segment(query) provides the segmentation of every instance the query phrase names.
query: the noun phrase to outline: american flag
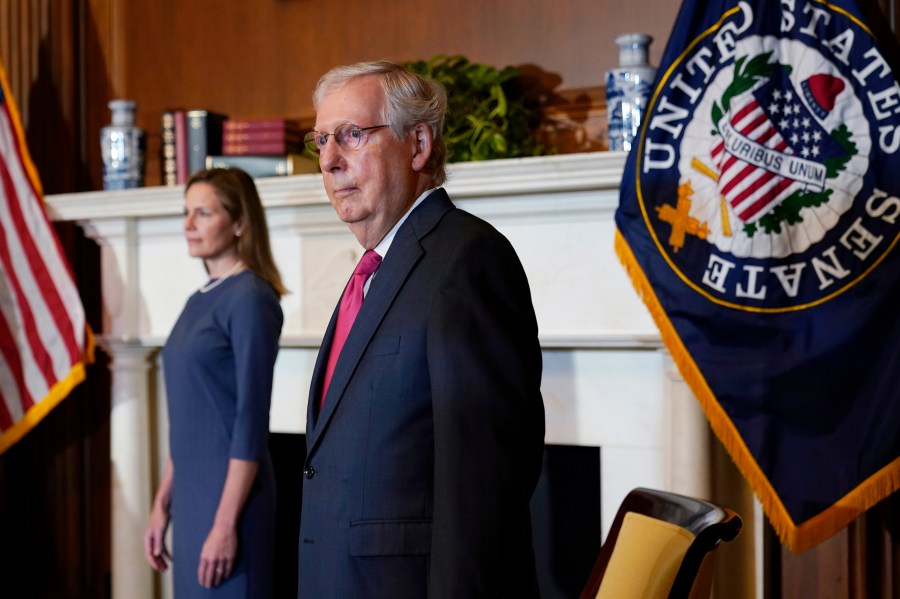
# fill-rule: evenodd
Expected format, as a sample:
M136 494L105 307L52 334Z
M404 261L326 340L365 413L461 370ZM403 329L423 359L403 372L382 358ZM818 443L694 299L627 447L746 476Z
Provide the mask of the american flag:
M86 324L84 311L72 274L45 212L40 183L26 146L18 112L10 93L5 71L0 67L0 227L0 454L6 450L32 428L85 377L85 364L92 360L93 338Z
M711 155L719 170L719 188L735 215L744 223L754 223L796 191L810 189L820 192L824 187L826 171L823 161L842 152L812 112L824 116L828 113L818 104L814 94L797 92L786 75L780 71L766 84L734 101L728 114L717 124L723 139L712 148ZM825 75L819 75L809 78L819 87L827 85L826 93L835 94L841 92L831 81L840 81ZM835 99L829 96L828 103Z

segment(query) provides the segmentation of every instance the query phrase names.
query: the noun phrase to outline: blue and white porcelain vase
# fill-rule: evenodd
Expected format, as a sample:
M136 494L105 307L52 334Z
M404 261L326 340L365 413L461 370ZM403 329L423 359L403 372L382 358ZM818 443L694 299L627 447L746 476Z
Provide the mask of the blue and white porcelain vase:
M648 52L652 37L646 34L634 33L617 36L614 41L619 47L619 66L608 71L606 75L606 91L609 149L613 151L630 151L633 142L639 132L642 120L645 115L657 70L648 63Z
M136 103L131 100L116 99L109 102L108 106L112 112L112 123L101 129L100 135L104 190L119 190L143 186L144 180L146 138L145 132L134 124Z

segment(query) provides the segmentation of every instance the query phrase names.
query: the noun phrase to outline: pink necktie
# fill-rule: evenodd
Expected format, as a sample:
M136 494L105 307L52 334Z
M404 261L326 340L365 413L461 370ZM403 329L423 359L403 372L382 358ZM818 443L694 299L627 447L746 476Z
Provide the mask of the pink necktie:
M363 302L363 292L365 283L369 276L376 271L382 260L381 256L372 250L367 250L362 256L353 273L341 299L335 329L334 336L327 363L320 401L319 410L321 411L337 360Z

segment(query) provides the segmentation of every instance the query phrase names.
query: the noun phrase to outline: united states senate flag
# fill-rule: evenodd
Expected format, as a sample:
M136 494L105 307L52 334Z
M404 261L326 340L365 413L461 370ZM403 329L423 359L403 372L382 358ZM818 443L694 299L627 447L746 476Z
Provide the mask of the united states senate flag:
M665 51L640 136L627 160L616 217L618 254L657 323L664 340L719 437L754 490L785 545L799 552L827 538L900 486L900 254L900 89L890 55L854 2L802 0L687 0L682 6Z

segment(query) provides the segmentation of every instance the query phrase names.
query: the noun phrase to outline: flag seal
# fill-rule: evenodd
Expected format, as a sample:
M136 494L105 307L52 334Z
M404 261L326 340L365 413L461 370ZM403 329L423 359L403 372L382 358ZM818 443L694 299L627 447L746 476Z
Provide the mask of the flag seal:
M867 28L853 16L828 3L797 3L791 12L784 2L776 20L769 14L756 14L750 4L742 1L694 39L661 77L653 96L636 157L636 191L644 219L658 249L678 275L698 295L734 310L781 312L806 309L836 297L868 276L897 242L900 231L900 204L895 189L884 189L871 173L900 168L896 155L900 142L894 105L898 102L897 84ZM850 56L863 56L863 63L850 60ZM832 37L822 36L824 23Z

